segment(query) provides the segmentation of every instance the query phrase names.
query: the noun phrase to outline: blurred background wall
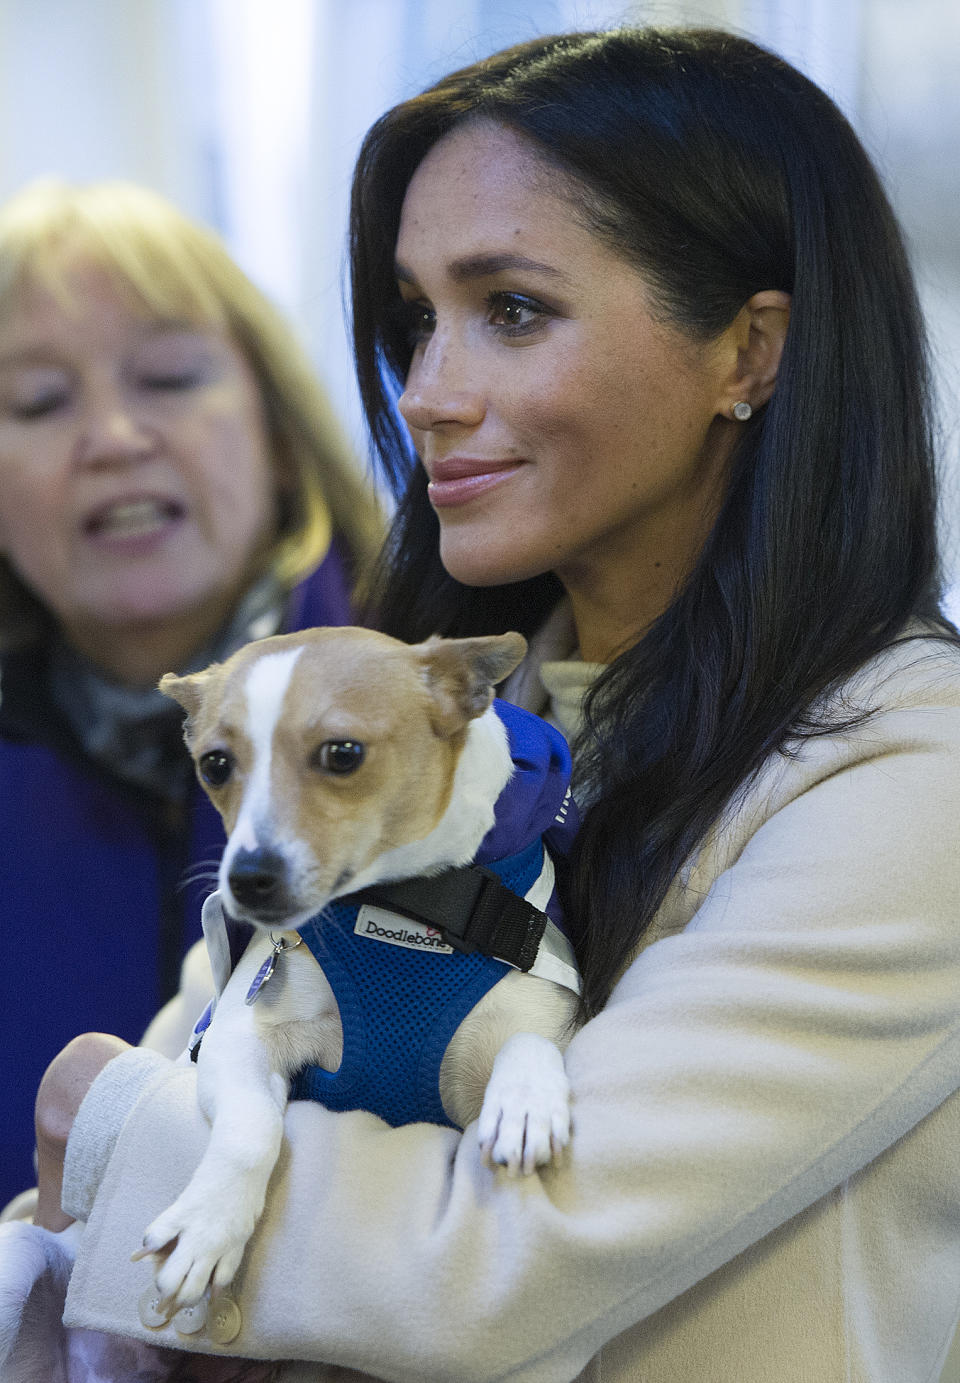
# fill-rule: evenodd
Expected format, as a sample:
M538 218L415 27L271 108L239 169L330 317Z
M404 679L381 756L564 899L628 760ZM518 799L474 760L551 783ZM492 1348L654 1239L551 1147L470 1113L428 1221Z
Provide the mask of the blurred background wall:
M343 322L343 237L350 170L359 137L380 111L451 69L519 39L560 29L630 22L723 24L777 49L825 86L853 121L881 170L907 231L934 341L947 481L945 508L948 568L960 580L960 84L960 4L953 0L609 0L0 0L0 198L38 175L57 174L73 180L117 176L146 182L221 231L244 268L293 316L357 445L364 446Z

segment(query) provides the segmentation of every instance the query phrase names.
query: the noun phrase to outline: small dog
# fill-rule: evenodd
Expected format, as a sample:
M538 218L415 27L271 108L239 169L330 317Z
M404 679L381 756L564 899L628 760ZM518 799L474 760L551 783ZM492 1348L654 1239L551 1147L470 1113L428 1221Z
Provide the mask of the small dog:
M185 736L201 782L224 819L229 836L219 872L219 893L205 905L204 930L224 950L224 915L254 931L223 989L198 1051L198 1098L211 1124L210 1144L184 1193L148 1227L139 1257L157 1257L157 1290L172 1310L198 1302L209 1285L219 1291L232 1281L259 1216L279 1150L291 1079L308 1073L307 1092L337 1108L370 1107L324 1097L336 1085L354 1019L341 1009L324 969L327 921L341 901L397 880L438 876L468 864L495 830L496 806L516 770L506 726L492 703L493 687L517 666L527 647L520 634L406 644L366 629L326 628L261 640L197 675L163 677L159 686L187 710ZM425 1117L463 1127L479 1116L479 1144L489 1160L517 1174L545 1164L567 1144L570 1130L569 1091L561 1052L577 1007L577 975L568 942L553 937L553 954L527 972L501 964L480 1001L466 1012L442 1054L434 1110L388 1117L395 1123ZM409 951L455 953L444 932L393 910L388 893L386 912L366 901L348 932L386 942L375 950L413 966ZM553 864L538 842L535 877L525 896L539 911L553 892ZM571 809L568 790L548 816L562 825ZM549 734L555 733L534 717L504 706Z

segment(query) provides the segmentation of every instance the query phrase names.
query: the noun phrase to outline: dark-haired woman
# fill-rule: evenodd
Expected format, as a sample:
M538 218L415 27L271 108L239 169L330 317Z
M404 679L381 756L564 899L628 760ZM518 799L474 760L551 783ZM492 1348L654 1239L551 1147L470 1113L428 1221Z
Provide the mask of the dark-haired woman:
M512 1182L482 1164L475 1135L419 1125L391 1131L367 1114L290 1106L287 1150L234 1293L239 1355L321 1361L391 1380L564 1380L912 1383L937 1377L960 1303L960 873L954 835L960 808L960 649L938 615L933 482L920 325L899 234L873 170L848 126L824 95L779 59L727 34L627 32L536 40L458 73L384 116L367 137L357 172L353 210L354 316L360 377L374 439L400 499L378 610L385 627L404 636L522 628L535 648L513 694L554 716L575 738L585 822L566 888L580 925L585 1021L567 1051L575 1121L570 1158L538 1176ZM210 1338L141 1325L136 1306L150 1274L125 1254L195 1165L206 1136L189 1068L130 1051L106 1067L81 1108L68 1151L66 1209L89 1219L67 1307L67 1321L214 1352Z

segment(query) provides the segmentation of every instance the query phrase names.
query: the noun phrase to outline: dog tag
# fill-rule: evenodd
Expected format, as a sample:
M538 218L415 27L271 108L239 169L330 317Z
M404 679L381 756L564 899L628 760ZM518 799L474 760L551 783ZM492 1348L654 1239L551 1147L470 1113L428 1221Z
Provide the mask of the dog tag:
M302 938L298 938L296 942L286 944L282 938L276 938L271 935L273 950L261 966L250 985L245 998L245 1002L248 1006L255 1003L261 992L274 974L279 956L287 949L292 949L301 944Z
M250 1006L255 1002L263 988L271 978L275 970L277 957L283 949L275 946L269 957L264 961L250 985L245 998L245 1003Z

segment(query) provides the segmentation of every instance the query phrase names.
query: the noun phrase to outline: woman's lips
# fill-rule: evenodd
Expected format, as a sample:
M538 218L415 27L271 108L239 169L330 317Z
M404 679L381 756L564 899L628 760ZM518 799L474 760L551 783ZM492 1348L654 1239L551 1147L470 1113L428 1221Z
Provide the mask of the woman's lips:
M515 458L496 460L486 460L458 457L448 457L429 466L430 480L428 486L428 496L434 509L449 508L464 504L486 493L515 474L524 462Z
M100 545L126 549L148 547L164 537L181 522L185 514L184 506L180 502L156 496L122 497L100 506L87 517L83 525L84 533Z

